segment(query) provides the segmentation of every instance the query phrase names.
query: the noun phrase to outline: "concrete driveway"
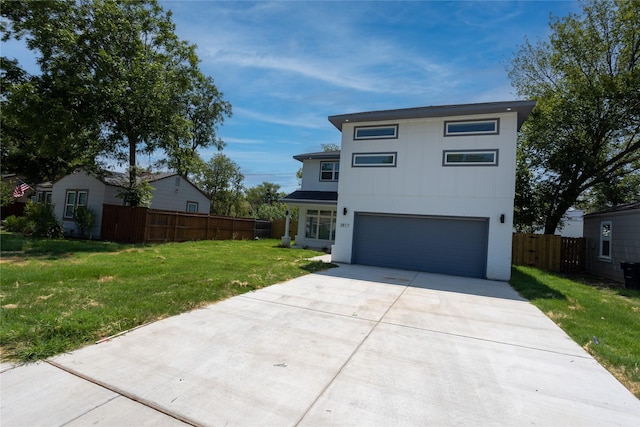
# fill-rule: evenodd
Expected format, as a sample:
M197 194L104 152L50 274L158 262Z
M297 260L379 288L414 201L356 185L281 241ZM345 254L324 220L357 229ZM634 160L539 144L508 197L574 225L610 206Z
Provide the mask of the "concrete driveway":
M600 365L533 306L518 296L506 283L361 266L344 265L321 273L311 274L133 330L123 336L36 364L4 370L1 375L1 426L70 425L149 425L324 426L472 425L639 426L640 402Z

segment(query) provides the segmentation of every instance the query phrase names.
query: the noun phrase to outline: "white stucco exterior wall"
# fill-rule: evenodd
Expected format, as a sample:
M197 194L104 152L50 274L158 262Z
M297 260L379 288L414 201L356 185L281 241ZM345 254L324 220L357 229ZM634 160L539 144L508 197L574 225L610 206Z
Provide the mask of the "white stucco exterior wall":
M511 251L515 181L515 171L517 115L514 111L485 115L471 115L437 118L366 122L358 122L357 126L393 124L399 124L398 139L353 141L354 124L348 123L343 124L342 137L336 241L332 251L332 260L336 262L351 263L354 213L358 212L488 218L489 224L486 278L498 280L509 280L511 268ZM443 166L443 150L457 150L498 149L498 166ZM444 136L444 120L459 120L489 119L500 118L499 135ZM351 167L353 153L365 153L397 152L397 167ZM505 219L504 223L499 222L502 214ZM347 214L342 214L346 206Z

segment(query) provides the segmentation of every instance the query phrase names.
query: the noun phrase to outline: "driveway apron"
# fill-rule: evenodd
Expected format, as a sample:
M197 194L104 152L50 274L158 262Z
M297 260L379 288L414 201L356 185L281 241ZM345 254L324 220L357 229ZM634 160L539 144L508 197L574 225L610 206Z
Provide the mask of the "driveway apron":
M640 402L600 365L541 312L519 296L507 283L354 265L343 265L323 272L311 274L141 327L115 338L36 364L13 368L3 365L0 380L0 421L3 427L31 425L234 425L238 426L399 425L605 425L640 426Z

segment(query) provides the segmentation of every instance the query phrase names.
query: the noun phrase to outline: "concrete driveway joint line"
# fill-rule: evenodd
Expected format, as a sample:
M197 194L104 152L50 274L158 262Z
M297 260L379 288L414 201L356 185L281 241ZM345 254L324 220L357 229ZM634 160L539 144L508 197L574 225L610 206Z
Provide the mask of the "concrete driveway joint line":
M382 320L389 311L397 302L411 285L418 276L418 273L416 273L409 284L405 286L403 290L387 308L383 314L364 337L360 343L356 347L351 354L345 361L336 373L325 386L296 422L294 425L297 427L302 422L309 412L316 404L335 380L342 372L344 369L377 327L382 323Z
M405 328L418 330L437 334L441 334L456 337L481 341L513 347L518 347L530 350L546 352L566 356L581 358L589 360L593 360L593 357L588 354L581 355L577 354L559 351L555 351L532 346L522 345L523 344L512 343L467 335L443 331L415 326L399 324L399 323L379 321L379 323Z
M73 369L60 364L52 360L47 360L46 363L81 379L87 381L112 392L118 395L98 406L103 406L120 396L143 405L153 410L161 413L184 423L194 426L200 426L198 422L170 412L148 400L138 397L119 388L83 374ZM87 414L79 414L81 415L68 422L70 423L85 415Z

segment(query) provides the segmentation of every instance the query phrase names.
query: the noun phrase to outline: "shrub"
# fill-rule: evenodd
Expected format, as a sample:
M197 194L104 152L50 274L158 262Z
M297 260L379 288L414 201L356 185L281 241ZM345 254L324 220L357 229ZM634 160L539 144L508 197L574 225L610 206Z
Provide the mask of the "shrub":
M27 225L22 232L26 234L30 234L35 237L58 238L63 237L63 227L57 219L53 211L53 205L49 205L40 203L35 203L29 202L25 207L25 217L27 221Z
M95 222L95 212L85 206L79 206L74 213L74 218L79 231L80 237L84 238L88 237L91 238L91 230ZM87 237L87 232L89 234Z
M6 231L23 233L24 228L25 230L28 222L26 217L16 217L15 215L11 215L6 218L3 223L3 227Z

